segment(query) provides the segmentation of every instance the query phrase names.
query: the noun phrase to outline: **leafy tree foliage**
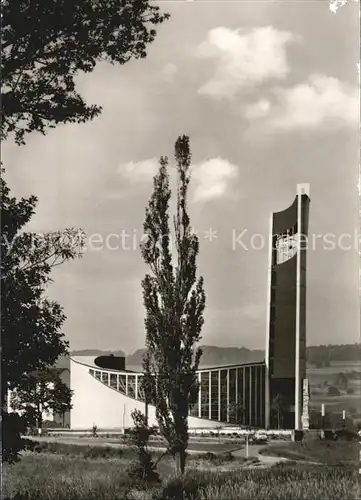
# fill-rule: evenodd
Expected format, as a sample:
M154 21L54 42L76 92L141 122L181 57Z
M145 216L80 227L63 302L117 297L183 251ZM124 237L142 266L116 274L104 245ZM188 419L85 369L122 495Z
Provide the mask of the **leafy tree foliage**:
M68 386L61 380L60 374L60 370L56 368L52 368L44 371L31 373L24 377L19 386L12 394L10 407L24 416L25 421L28 426L42 428L43 416L43 412L48 413L52 412L55 414L63 414L71 409L71 398L72 392Z
M52 366L58 357L67 353L68 345L61 328L65 319L61 306L57 302L49 300L46 296L47 287L51 281L50 274L53 268L67 261L81 256L84 240L83 233L71 228L63 232L52 232L44 235L26 232L25 227L35 212L36 198L32 196L18 200L12 196L4 178L0 180L1 194L0 203L2 232L0 244L1 256L1 340L1 406L3 410L2 432L3 442L18 443L20 438L20 426L16 423L4 429L5 422L15 420L4 416L7 410L7 397L8 389L13 391L21 388L28 375L35 371L41 372ZM9 448L5 456L12 457L17 452ZM16 435L10 436L12 429Z
M160 432L167 439L169 452L176 457L178 472L184 472L188 437L188 415L190 407L196 403L198 392L198 384L196 374L202 351L195 345L200 339L205 303L205 295L202 278L196 279L196 259L199 249L198 237L192 233L187 207L187 196L190 179L190 169L191 156L188 136L182 136L175 142L175 155L178 177L177 208L174 218L175 242L177 261L173 265L171 247L171 236L169 224L169 205L171 194L169 183L168 162L167 157L161 157L159 171L154 180L153 192L146 210L144 231L148 238L142 246L142 256L152 272L146 275L142 283L144 303L146 311L146 352L143 363L144 375L143 383L148 402L155 405Z
M78 2L71 0L44 1L40 0L3 0L1 5L2 15L2 28L1 33L2 53L1 68L2 80L1 133L3 140L10 133L14 133L17 144L24 143L24 135L32 131L37 131L45 134L47 127L55 127L58 123L77 122L86 122L101 113L101 107L96 105L87 105L83 98L76 90L76 77L80 72L91 73L99 61L108 61L113 64L124 64L130 60L146 57L147 46L157 37L155 27L170 16L161 13L151 0L82 0Z
M2 345L2 381L13 391L23 382L25 376L34 371L41 371L54 364L58 357L67 353L68 344L61 329L65 317L61 307L57 302L49 300L46 296L47 287L51 281L50 273L53 268L67 261L81 256L85 238L81 231L74 229L44 234L33 233L24 231L24 227L30 220L34 213L37 200L33 195L18 201L10 195L10 191L4 179L0 179L1 197L0 203L2 232L1 241L1 303L2 319L1 323Z

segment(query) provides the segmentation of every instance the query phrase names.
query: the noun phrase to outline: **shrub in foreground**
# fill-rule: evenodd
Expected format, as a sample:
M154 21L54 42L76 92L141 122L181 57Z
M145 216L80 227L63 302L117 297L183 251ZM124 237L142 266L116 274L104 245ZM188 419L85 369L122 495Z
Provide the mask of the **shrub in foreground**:
M14 463L19 460L21 451L26 448L27 440L22 439L21 436L25 431L25 423L23 418L16 413L11 413L3 412L1 425L2 455L1 457L3 462Z
M156 434L156 428L148 426L147 417L138 410L134 410L131 415L134 422L134 427L130 432L130 440L136 449L137 461L132 464L128 470L129 476L133 479L150 483L160 482L159 474L156 469L158 463L153 461L152 455L149 450L148 447L150 437Z
M37 453L45 453L58 455L83 457L88 459L105 458L121 458L124 454L124 450L115 447L103 446L86 446L57 442L44 442L32 441L28 440L30 444L29 449Z
M152 496L152 500L202 500L202 495L199 483L195 478L188 475L185 475L183 478L179 477L175 477L170 480L161 488L153 491Z

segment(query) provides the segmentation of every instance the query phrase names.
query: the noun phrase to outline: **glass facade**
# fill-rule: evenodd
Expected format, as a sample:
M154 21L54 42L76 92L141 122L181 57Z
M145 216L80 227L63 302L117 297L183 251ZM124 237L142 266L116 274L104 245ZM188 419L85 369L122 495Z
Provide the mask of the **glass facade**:
M190 412L191 416L209 419L215 422L227 423L234 425L265 428L265 363L256 363L255 364L216 368L198 371L198 379L200 386L198 399ZM89 374L104 384L132 398L144 401L144 391L142 387L142 373L122 372L116 372L108 370L99 370L89 369Z

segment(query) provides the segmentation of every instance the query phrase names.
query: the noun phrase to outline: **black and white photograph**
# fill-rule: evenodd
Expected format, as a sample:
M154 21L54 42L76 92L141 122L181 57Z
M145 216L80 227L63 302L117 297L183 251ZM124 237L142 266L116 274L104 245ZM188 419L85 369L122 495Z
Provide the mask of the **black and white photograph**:
M1 310L1 500L334 500L359 498L361 471L361 320L360 31L360 4L353 0L1 0Z

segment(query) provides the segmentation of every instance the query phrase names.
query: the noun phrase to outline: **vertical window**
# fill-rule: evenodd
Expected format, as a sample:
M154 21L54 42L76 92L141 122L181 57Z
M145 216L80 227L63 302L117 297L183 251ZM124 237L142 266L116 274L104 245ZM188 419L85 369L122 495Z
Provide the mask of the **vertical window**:
M201 372L201 417L204 418L209 418L209 373L208 371L206 372Z
M245 366L244 371L244 424L246 425L250 425L249 412L250 414L250 368Z
M211 419L217 421L218 419L218 375L219 371L212 371L211 374Z
M237 424L244 424L244 409L245 403L244 382L244 369L245 368L241 367L237 370L237 387L238 393L237 402L239 409L240 407L238 418L239 422L238 420Z
M134 398L135 398L135 389L136 391L135 384L135 375L128 375L128 396Z
M124 394L126 394L126 376L124 375L119 375L119 391L123 393Z
M226 422L227 420L227 370L221 370L220 373L220 383L221 387L220 388L221 392L220 397L221 395L221 418L220 418L222 422Z
M264 415L265 411L265 393L264 389L265 379L265 369L264 365L261 365L260 370L260 383L259 381L260 389L259 388L260 396L260 404L259 413L260 411L259 424L262 429L263 428L265 427Z
M138 375L138 399L142 401L145 401L145 395L144 390L142 385L144 378L144 376L142 375Z
M256 426L256 401L257 397L256 392L256 373L257 367L255 366L251 366L251 417L250 415L251 420L251 424L252 426Z
M110 376L110 387L114 388L112 389L117 389L117 374L113 373L111 373Z
M229 421L231 423L236 424L236 411L235 413L236 407L236 386L237 370L235 369L230 369L229 372L229 408L230 406Z

